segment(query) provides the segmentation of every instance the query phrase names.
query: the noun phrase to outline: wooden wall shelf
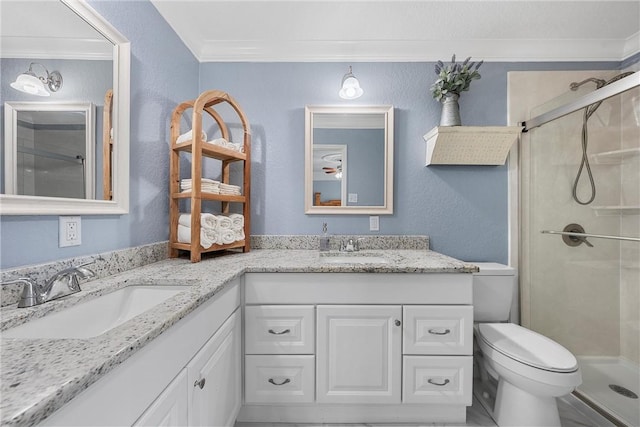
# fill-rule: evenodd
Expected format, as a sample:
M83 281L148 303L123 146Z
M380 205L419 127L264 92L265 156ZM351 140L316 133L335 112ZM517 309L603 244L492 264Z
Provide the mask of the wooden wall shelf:
M503 126L487 127L465 126L455 126L447 127L439 126L434 128L423 137L426 142L426 165L503 165L512 146L517 140L523 128L515 126L511 127Z

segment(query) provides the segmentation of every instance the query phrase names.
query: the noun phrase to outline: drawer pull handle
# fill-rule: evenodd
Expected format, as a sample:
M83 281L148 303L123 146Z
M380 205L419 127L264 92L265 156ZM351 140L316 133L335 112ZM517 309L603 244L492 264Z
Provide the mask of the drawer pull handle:
M272 378L271 378L267 381L270 383L277 386L281 386L286 384L290 382L292 381L288 378L284 379L282 382L278 383Z
M272 329L270 329L267 331L271 334L276 335L281 335L286 334L291 332L291 330L290 329L286 329L280 332L276 332Z
M200 387L198 388L203 389L205 385L205 378L201 378L200 380L196 380L194 383L194 387Z
M452 331L449 329L445 329L444 331L440 331L437 329L433 329L433 328L428 330L429 333L435 335L446 335L450 333Z
M429 383L436 386L443 386L447 385L450 381L449 379L444 379L444 381L443 382L439 382L435 381L432 379L428 379L428 383Z

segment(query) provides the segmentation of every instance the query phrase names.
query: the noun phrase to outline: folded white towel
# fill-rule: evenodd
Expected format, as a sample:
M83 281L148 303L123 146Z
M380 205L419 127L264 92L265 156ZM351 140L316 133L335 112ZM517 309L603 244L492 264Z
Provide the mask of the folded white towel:
M219 225L218 219L215 215L208 213L201 213L201 216L200 220L202 229L207 229L211 231L214 231L218 229L218 223ZM191 214L185 214L187 213L179 215L179 225L187 227L191 227Z
M200 243L203 248L207 249L217 242L219 238L218 233L212 230L205 228L201 228L200 233ZM180 224L178 226L178 242L187 244L191 243L191 228Z
M226 147L229 142L224 138L217 138L210 141L208 141L208 143L216 145L224 146Z
M224 138L217 138L210 141L207 141L208 143L221 146L232 150L240 152L244 152L244 144L240 143L234 143L229 141Z
M177 143L180 143L192 140L193 139L192 135L192 130L189 130L189 131L185 133L180 135L177 139ZM201 138L204 142L205 141L207 140L207 136L205 132L201 130Z

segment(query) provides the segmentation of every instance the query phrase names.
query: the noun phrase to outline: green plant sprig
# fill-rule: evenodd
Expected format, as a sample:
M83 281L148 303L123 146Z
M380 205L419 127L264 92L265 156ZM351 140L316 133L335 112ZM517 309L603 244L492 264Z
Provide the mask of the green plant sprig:
M478 79L482 78L478 70L484 61L476 63L470 61L471 57L469 57L462 63L457 63L453 54L450 64L445 65L442 61L438 61L435 66L435 72L438 78L430 88L433 98L439 101L448 94L459 94L464 91L468 91L472 80Z

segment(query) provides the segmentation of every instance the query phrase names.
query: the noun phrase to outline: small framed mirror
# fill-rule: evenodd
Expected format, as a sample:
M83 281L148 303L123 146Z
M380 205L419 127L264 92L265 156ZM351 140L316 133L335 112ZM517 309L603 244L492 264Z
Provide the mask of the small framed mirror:
M351 107L331 106L306 106L305 111L305 214L393 214L393 155L394 151L393 106L384 106L355 106Z

